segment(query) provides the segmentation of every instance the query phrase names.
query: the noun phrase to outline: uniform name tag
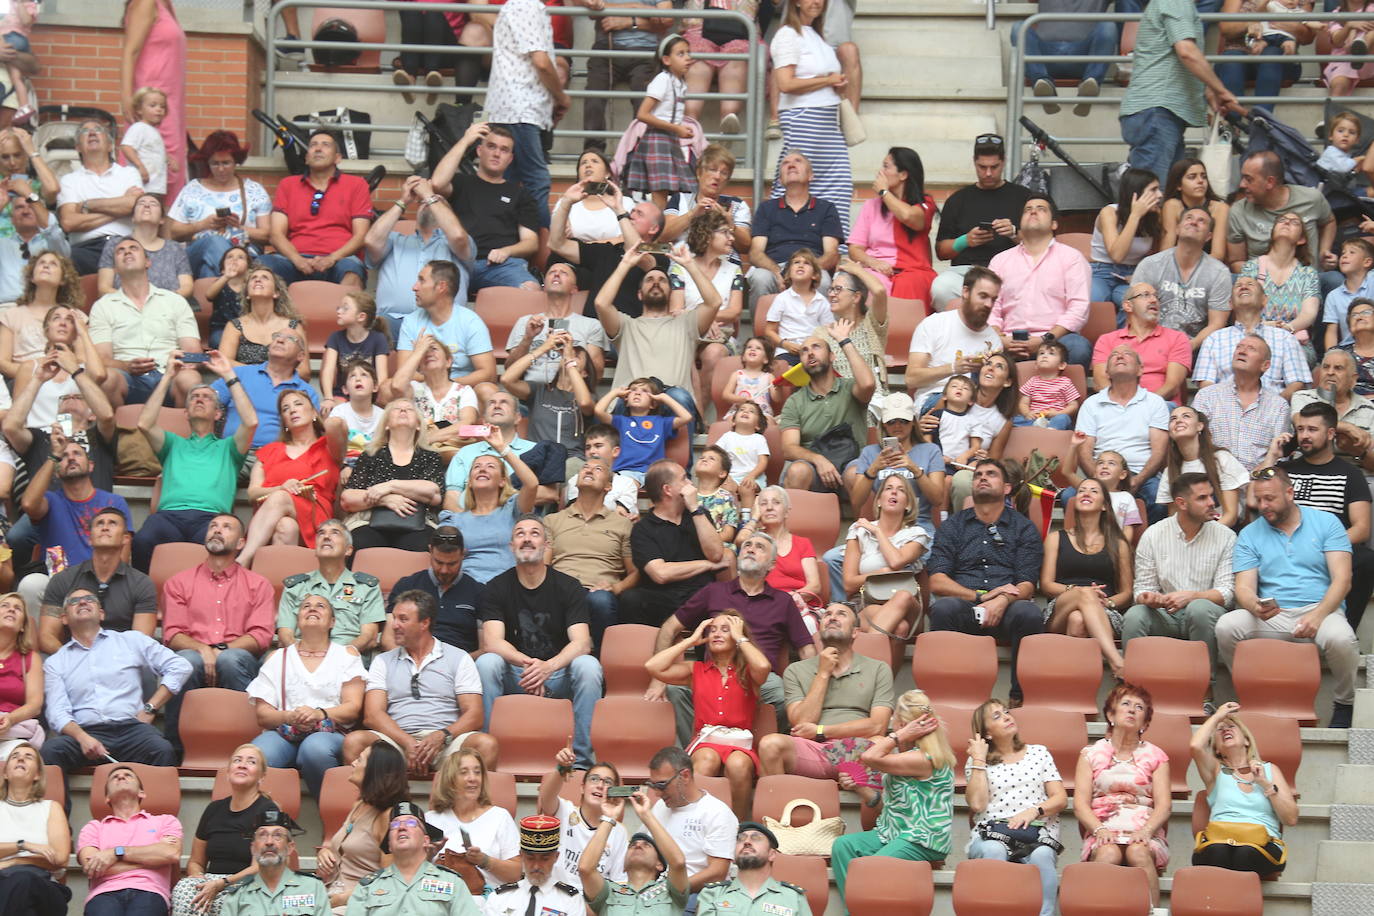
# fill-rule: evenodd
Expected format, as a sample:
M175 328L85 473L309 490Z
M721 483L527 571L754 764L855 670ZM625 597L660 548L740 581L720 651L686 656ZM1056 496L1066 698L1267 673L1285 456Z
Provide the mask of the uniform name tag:
M793 908L791 908L771 903L763 903L761 907L762 912L771 916L793 916L794 912Z
M427 893L435 893L447 896L453 896L455 886L453 882L434 879L423 879L421 887L421 891Z
M313 907L315 904L315 896L313 893L305 894L285 895L282 901L283 908L302 907Z
M541 907L539 916L567 916L567 914L563 911L558 910L545 906L546 907Z

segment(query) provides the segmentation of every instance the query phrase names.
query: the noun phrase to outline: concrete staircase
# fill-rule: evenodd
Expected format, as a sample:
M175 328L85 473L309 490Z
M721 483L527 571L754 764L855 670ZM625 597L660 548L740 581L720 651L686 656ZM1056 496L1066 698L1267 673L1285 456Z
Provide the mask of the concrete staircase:
M1374 911L1374 883L1368 865L1374 859L1374 689L1357 691L1354 726L1349 733L1348 762L1337 767L1334 775L1329 838L1318 845L1316 856L1316 868L1312 890L1312 913L1316 916L1340 916L1349 913ZM1368 679L1369 687L1374 688L1374 677Z

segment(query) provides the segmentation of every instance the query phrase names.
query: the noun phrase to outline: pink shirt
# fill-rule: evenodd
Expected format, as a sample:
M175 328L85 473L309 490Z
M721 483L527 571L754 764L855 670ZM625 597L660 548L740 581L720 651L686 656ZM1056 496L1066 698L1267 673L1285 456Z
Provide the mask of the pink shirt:
M81 829L77 844L77 852L84 848L111 849L119 846L132 847L153 845L167 839L176 839L179 850L184 830L177 817L170 815L153 815L141 810L126 820L111 814L101 820L89 822ZM174 873L179 873L180 861L160 869L139 868L104 877L92 883L86 902L99 894L126 889L135 889L157 894L170 904L170 890Z
M993 256L989 266L1003 280L1000 294L989 317L989 324L1006 334L1019 329L1041 334L1058 325L1072 332L1078 332L1087 321L1090 299L1091 271L1089 263L1075 248L1053 241L1038 262L1033 261L1022 244Z
M221 574L213 574L206 562L169 577L164 586L163 640L168 646L176 634L185 634L207 645L232 641L243 635L252 635L260 650L265 650L271 642L276 613L273 587L265 577L245 569L235 561Z
M1179 330L1158 325L1142 339L1134 336L1128 327L1109 332L1100 336L1093 347L1092 365L1105 364L1112 350L1123 343L1139 354L1143 365L1140 386L1156 392L1164 382L1168 364L1177 363L1191 371L1193 355L1190 338ZM1157 392L1167 398L1172 398L1178 392Z
M851 228L847 244L862 246L870 256L889 263L895 263L897 255L894 233L894 219L890 211L885 212L879 199L875 198L866 202ZM933 216L927 210L927 220L932 220Z

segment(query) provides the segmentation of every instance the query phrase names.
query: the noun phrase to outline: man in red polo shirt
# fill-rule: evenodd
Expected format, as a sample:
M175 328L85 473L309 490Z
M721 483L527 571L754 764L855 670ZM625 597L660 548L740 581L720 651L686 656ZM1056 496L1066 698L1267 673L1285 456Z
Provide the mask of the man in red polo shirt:
M327 130L316 130L309 137L306 155L307 173L286 177L277 185L270 222L270 241L277 253L264 255L260 260L287 283L305 279L321 279L359 290L364 286L365 270L356 253L362 248L373 214L370 192L364 178L340 173L337 166L342 157L337 138Z
M1125 343L1139 354L1142 365L1141 386L1175 403L1180 403L1181 388L1192 366L1192 349L1189 337L1182 332L1159 324L1160 306L1156 289L1150 283L1138 282L1131 285L1123 302L1126 326L1099 337L1094 346L1092 358L1092 369L1095 386L1100 390L1108 386L1107 360L1113 349Z

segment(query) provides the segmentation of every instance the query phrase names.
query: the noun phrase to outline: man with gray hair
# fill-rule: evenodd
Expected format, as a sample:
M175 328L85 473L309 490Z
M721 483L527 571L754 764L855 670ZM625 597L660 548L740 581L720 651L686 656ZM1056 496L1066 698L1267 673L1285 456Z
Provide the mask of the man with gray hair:
M649 763L650 779L643 785L659 794L651 812L676 842L685 858L691 892L686 909L687 914L695 911L695 897L706 885L726 878L733 858L738 819L729 806L697 785L691 757L680 747L666 747L654 754Z
M361 654L369 652L376 644L379 630L386 616L378 577L350 570L346 565L347 559L353 552L352 538L341 519L327 519L317 527L315 553L318 565L315 571L294 574L285 578L276 619L276 634L280 647L288 647L298 640L297 617L302 598L311 594L327 596L334 610L334 623L330 633L330 642L353 646Z
M58 219L71 244L72 259L80 275L97 273L100 257L109 236L126 236L134 231L130 220L135 202L143 192L140 173L131 166L117 164L114 160L115 141L105 124L91 118L79 124L76 140L79 162L61 178L57 201Z
M1242 276L1235 279L1231 300L1234 323L1209 335L1198 352L1192 377L1200 389L1224 381L1229 375L1227 368L1238 342L1245 336L1261 336L1267 347L1267 367L1263 375L1264 386L1289 400L1294 392L1310 385L1312 378L1302 346L1290 330L1264 322L1262 316L1267 297L1261 282L1256 277Z
M267 348L267 360L262 363L237 366L234 370L235 388L241 388L253 403L258 423L252 442L253 450L280 438L281 422L278 407L279 396L286 390L303 392L318 410L320 403L319 393L298 372L302 359L307 357L307 347L303 329L293 328L279 330L271 335ZM239 428L241 417L236 398L231 398L229 379L223 378L212 385L220 404L227 409L224 427L225 435L231 435Z
M769 585L765 580L775 565L777 548L772 536L757 530L738 543L737 579L709 583L690 597L660 627L655 646L656 653L670 646L685 632L690 633L703 621L725 608L736 609L748 625L752 640L773 665L773 669L758 690L761 701L775 707L781 729L788 729L782 679L778 672L784 669L793 648L801 659L811 658L817 651L811 632L791 596ZM674 707L679 742L685 747L690 742L694 712L690 687L668 686L667 694ZM653 680L646 695L648 699L662 699L665 685Z
M791 150L782 157L778 174L785 193L756 207L751 228L749 284L749 304L754 309L760 297L777 293L783 288L782 267L797 250L805 248L817 254L824 272L817 291L825 296L839 260L839 248L843 235L839 214L833 202L812 196L810 186L813 176L812 164L800 150Z
M1085 474L1092 477L1095 458L1104 451L1115 451L1122 456L1131 474L1127 488L1144 500L1153 522L1157 512L1162 519L1162 507L1156 508L1155 499L1159 483L1158 474L1167 458L1169 409L1162 397L1140 385L1143 368L1140 354L1128 343L1120 343L1108 354L1105 366L1109 386L1087 398L1078 414L1076 430L1085 436L1078 446L1077 459Z
M1192 408L1208 417L1208 427L1214 446L1229 450L1248 471L1258 467L1270 442L1289 428L1289 404L1277 391L1263 384L1262 378L1270 366L1270 348L1264 337L1252 334L1241 338L1234 346L1230 361L1230 377L1200 390L1194 398Z

